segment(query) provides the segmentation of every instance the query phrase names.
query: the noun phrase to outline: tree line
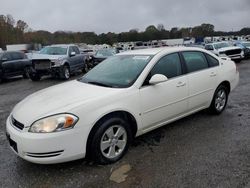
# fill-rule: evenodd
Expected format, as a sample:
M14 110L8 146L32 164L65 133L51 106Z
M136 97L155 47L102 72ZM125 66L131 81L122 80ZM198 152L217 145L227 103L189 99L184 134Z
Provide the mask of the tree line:
M139 29L132 29L127 32L115 33L111 32L99 34L97 34L94 32L75 32L57 31L53 33L43 30L36 31L32 31L26 22L22 20L15 21L11 15L0 15L0 48L5 48L6 44L34 43L38 43L44 45L66 43L76 43L99 44L111 44L119 42L142 41L149 41L154 40L169 39L189 37L194 37L217 36L240 35L250 35L250 27L243 28L238 31L234 31L227 32L214 30L214 25L208 23L204 23L198 26L181 28L175 27L169 30L166 30L163 24L158 24L157 26L151 25L146 28L145 31L139 31Z

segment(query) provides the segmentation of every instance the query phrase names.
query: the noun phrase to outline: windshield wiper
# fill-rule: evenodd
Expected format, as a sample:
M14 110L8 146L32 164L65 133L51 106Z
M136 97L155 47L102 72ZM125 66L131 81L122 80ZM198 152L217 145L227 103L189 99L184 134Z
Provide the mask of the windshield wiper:
M106 84L98 82L92 81L88 82L87 83L100 86L107 87L111 87L111 88L114 86Z

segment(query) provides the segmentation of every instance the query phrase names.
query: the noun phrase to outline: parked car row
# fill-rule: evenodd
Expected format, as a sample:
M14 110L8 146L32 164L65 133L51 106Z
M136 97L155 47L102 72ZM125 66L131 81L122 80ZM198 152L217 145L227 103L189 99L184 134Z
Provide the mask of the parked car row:
M66 80L70 78L70 75L78 71L86 72L86 66L85 55L81 54L77 46L73 45L51 45L53 46L48 46L44 48L37 54L33 54L31 59L28 59L26 55L22 52L10 52L8 51L4 52L0 52L0 80L6 79L6 78L14 76L23 75L24 78L29 78L34 81L38 81L45 75L50 75L61 78Z
M75 45L68 45L53 45L44 47L39 53L33 53L28 60L26 55L21 52L1 52L0 67L0 81L9 77L20 75L23 75L24 78L29 78L33 81L39 81L43 76L48 75L66 80L70 78L70 76L76 72L81 71L85 73L100 63L107 58L119 53L119 49L106 48L98 50L95 53L93 50L85 49L80 49ZM218 56L223 57L228 57L237 62L241 61L244 58L250 57L250 42L238 41L233 43L233 45L227 42L219 42L206 44L204 48L208 50ZM193 45L193 44L189 47L196 47L203 48L203 45Z

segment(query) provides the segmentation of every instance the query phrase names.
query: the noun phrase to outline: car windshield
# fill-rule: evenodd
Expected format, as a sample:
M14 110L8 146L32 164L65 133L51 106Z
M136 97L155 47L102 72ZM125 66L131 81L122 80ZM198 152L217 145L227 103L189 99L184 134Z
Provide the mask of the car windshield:
M136 80L150 60L151 60L152 56L148 55L121 55L117 56L114 56L107 59L98 65L81 78L77 80L82 82L101 86L106 87L121 88L125 88L131 86Z
M108 49L104 49L102 50L98 50L95 55L97 57L109 57L114 55L115 54L114 50Z
M51 47L46 47L41 50L40 53L40 54L55 55L66 55L67 53L67 47L53 47L49 46Z
M214 44L215 49L219 49L222 48L231 46L227 43L216 43L218 44Z
M250 42L247 42L242 44L245 45L243 46L250 47Z

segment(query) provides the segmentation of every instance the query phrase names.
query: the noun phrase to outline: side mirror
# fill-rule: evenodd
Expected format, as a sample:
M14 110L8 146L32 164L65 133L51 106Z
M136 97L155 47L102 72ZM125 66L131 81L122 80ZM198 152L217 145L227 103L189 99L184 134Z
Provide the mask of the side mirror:
M160 74L156 74L153 76L152 77L149 82L151 85L155 85L163 82L165 82L169 79L164 75Z
M70 55L71 57L76 55L76 52L71 52Z

